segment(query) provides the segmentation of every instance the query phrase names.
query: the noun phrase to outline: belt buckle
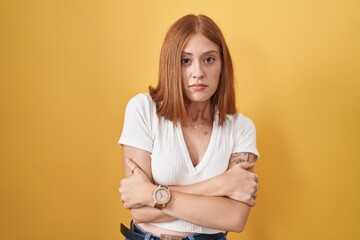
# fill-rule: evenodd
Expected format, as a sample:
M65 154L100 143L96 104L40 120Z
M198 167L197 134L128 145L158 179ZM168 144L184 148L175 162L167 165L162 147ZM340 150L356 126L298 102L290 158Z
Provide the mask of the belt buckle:
M176 236L164 234L161 234L160 236L160 240L182 240L182 237L180 236Z

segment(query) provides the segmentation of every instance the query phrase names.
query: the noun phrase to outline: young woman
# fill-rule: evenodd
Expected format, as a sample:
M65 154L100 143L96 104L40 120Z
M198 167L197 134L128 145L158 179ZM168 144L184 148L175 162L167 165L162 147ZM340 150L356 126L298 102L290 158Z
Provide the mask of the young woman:
M229 51L220 29L211 19L203 15L186 15L174 23L168 31L161 49L158 85L154 88L150 88L149 94L140 94L132 98L127 105L123 129L119 142L123 148L125 178L121 182L120 193L124 207L129 209L134 223L129 230L122 225L122 233L129 239L226 239L226 231L241 232L244 228L251 207L255 205L256 194L258 186L257 177L253 172L254 164L258 157L255 128L251 120L240 113L236 113L233 68Z

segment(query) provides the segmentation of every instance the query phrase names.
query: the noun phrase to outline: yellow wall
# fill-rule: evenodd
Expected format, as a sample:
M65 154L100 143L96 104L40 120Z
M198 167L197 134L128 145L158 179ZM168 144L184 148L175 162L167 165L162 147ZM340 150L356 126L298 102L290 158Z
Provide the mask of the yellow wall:
M110 0L94 1L58 0L6 1L0 0L0 72L1 140L0 239L62 240L67 239L100 240L121 239L118 229L119 222L128 222L129 216L120 203L117 189L122 170L120 149L116 143L121 131L124 109L127 100L136 93L146 91L148 85L156 82L159 51L163 37L170 24L187 13L203 13L209 15L221 26L231 50L236 71L239 109L255 121L258 131L258 143L262 156L257 168L261 183L256 207L252 212L244 234L230 234L230 239L274 240L333 239L360 239L360 173L359 137L360 133L360 2L356 0L280 1L221 1L217 0L177 1L132 1Z

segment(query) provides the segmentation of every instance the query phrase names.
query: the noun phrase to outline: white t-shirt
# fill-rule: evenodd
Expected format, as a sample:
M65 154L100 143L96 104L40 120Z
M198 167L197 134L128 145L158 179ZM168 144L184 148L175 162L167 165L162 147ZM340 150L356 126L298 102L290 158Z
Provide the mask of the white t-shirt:
M228 115L222 127L218 125L218 114L216 113L214 118L212 134L206 151L202 159L198 165L194 167L190 158L185 142L180 124L175 125L172 121L167 120L163 117L157 115L156 110L156 105L149 94L138 94L129 101L126 108L123 130L118 144L132 146L147 151L151 153L151 168L154 181L156 184L167 185L187 185L199 182L221 174L227 170L231 154L238 152L249 152L259 156L256 146L256 132L255 127L251 120L241 114ZM159 227L180 232L188 232L205 233L210 234L220 232L219 230L202 227L182 220L176 220L169 222L152 224Z

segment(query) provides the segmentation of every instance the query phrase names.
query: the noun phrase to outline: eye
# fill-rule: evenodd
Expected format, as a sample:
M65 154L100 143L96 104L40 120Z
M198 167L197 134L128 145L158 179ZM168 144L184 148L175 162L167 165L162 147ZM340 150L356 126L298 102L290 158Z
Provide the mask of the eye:
M188 58L182 58L181 61L181 63L186 65L191 63L191 60Z
M205 57L205 61L204 59L205 63L209 63L209 64L214 62L215 60L215 59L211 57L207 57L206 59Z

